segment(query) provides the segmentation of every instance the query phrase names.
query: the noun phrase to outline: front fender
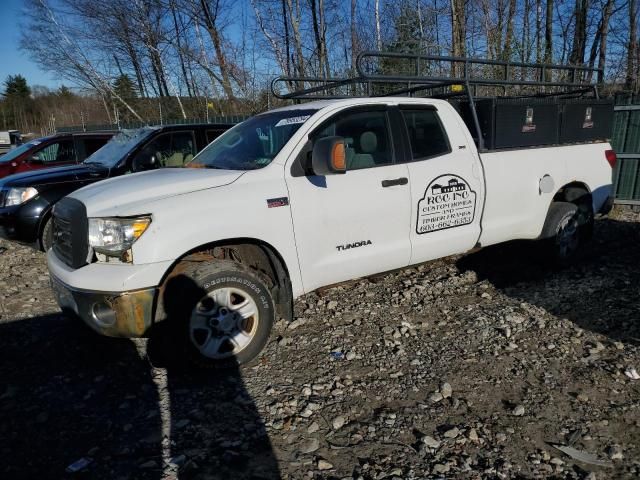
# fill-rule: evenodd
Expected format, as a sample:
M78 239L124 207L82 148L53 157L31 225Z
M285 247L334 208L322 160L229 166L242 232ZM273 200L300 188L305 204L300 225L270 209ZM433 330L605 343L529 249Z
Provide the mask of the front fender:
M304 292L301 281L287 190L282 178L255 182L244 180L245 175L232 185L194 192L160 200L140 208L139 214L152 214L152 222L149 228L134 245L132 251L134 264L174 261L192 251L214 243L231 243L242 240L268 244L281 256L289 271L294 297ZM277 203L267 201L271 199L287 199Z

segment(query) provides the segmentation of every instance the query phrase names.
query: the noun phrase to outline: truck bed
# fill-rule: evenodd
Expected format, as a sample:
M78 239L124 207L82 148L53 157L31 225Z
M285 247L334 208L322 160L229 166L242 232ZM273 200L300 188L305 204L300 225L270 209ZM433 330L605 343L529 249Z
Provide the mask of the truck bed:
M599 211L612 189L611 169L606 160L605 151L612 148L605 142L572 145L514 149L479 153L485 176L486 198L482 214L482 231L479 243L484 246L515 239L535 239L540 235L552 197L547 196L545 203L539 200L546 195L540 189L540 181L545 175L549 175L557 188L576 181L575 175L580 174L581 183L592 195L594 213ZM603 184L602 178L610 180Z

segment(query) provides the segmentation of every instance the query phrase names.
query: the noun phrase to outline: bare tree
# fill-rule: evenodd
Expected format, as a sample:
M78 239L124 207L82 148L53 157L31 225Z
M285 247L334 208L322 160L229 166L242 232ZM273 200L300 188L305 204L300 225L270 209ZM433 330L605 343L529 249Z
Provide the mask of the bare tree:
M309 0L312 17L312 21L316 44L316 49L318 57L318 70L321 76L325 78L330 77L330 69L328 60L326 40L326 30L325 17L324 0Z
M580 65L584 63L584 59L587 39L587 18L589 6L589 0L575 0L574 19L575 17L574 33L571 51L569 58L570 64Z
M351 62L351 74L355 76L356 74L356 65L357 55L360 50L360 46L358 41L357 26L357 0L351 0L350 17L350 36L351 56L350 54Z
M46 0L32 0L30 14L33 22L32 26L36 27L42 41L46 42L47 49L43 50L33 42L23 41L23 47L30 50L33 55L47 65L51 66L63 61L60 71L72 78L92 87L103 95L107 94L115 98L133 114L138 120L143 121L140 116L127 101L120 96L111 85L96 69L81 47L65 33L65 29L56 16ZM55 60L50 56L51 52L55 54ZM55 50L50 50L53 45ZM53 61L57 63L49 63Z
M553 59L553 24L554 4L553 0L546 0L545 30L545 43L544 58L544 62L548 64L552 63Z
M381 26L380 23L380 15L379 0L374 0L374 9L375 25L376 43L376 47L378 51L382 50Z
M458 57L464 56L466 51L465 44L466 32L465 28L466 24L465 0L451 0L451 52L453 56ZM452 70L452 74L455 76L462 74L460 70L461 66L458 64L454 64Z
M638 60L637 22L637 0L629 0L628 20L629 24L628 39L627 52L626 75L625 84L626 88L635 92L638 90L638 74L637 70Z

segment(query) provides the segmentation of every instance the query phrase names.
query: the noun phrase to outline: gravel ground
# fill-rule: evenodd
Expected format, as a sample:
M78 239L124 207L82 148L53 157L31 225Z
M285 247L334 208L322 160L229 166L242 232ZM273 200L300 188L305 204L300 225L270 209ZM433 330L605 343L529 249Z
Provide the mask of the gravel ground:
M529 243L505 245L319 291L296 301L296 320L288 325L280 321L262 359L252 368L220 374L190 373L148 361L148 342L100 338L77 322L60 314L49 289L44 256L25 247L0 243L0 478L208 479L227 478L355 478L368 479L453 478L640 478L640 380L632 380L631 367L640 370L639 274L640 213L619 210L611 218L597 221L595 238L579 265L559 272L546 268ZM78 460L77 473L65 469Z

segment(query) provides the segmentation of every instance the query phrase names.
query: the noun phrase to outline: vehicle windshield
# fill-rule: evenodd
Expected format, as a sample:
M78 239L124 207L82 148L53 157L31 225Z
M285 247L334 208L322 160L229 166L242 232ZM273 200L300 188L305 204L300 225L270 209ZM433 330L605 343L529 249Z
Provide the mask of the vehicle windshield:
M40 144L42 142L35 140L24 144L20 146L11 150L5 154L0 157L0 163L12 161L16 159L16 158L29 150L34 147Z
M84 161L85 164L99 164L106 167L111 168L115 167L124 156L134 148L145 140L156 129L149 127L144 127L137 129L126 129L122 130L108 141L104 146L99 149Z
M263 168L270 163L300 127L318 109L293 109L283 111L268 113L256 116L239 124L226 132L211 143L186 166L193 168L209 168L233 170L251 170Z

